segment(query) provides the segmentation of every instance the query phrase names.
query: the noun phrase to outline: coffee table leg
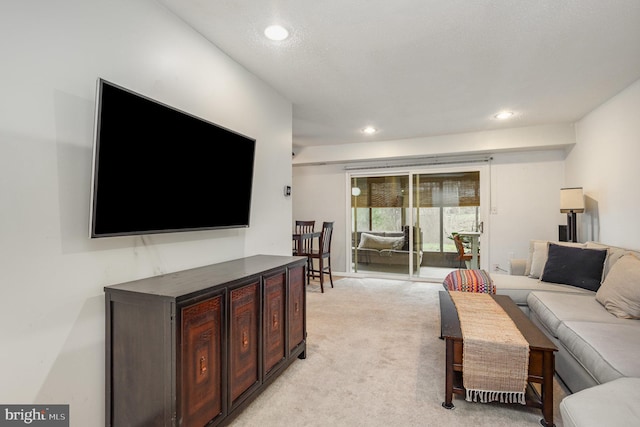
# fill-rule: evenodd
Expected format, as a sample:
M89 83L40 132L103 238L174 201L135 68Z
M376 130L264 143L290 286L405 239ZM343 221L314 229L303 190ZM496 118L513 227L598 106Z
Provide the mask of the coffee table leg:
M540 420L541 425L545 427L555 427L553 420L553 389L554 367L554 353L551 351L545 351L543 355L543 381L541 393L543 419Z
M454 342L453 339L445 338L446 349L446 353L445 382L445 400L442 404L443 407L447 409L453 409L454 407L452 402L453 396L453 374L454 376L453 367L453 346Z

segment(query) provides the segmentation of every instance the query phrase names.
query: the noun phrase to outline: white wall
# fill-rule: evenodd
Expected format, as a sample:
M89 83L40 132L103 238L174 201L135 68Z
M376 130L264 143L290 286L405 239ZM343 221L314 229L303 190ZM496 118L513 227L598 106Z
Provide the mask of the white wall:
M72 426L99 426L104 424L104 286L153 275L260 253L290 255L291 199L283 196L283 186L291 183L292 104L245 70L153 0L95 0L27 1L7 0L0 3L0 319L0 403L69 403ZM88 226L95 91L97 77L101 77L256 139L257 146L251 228L89 240ZM221 183L220 191L233 191L233 176L227 183Z
M578 214L579 236L581 241L594 240L614 245L636 249L640 249L638 238L640 234L640 168L637 163L640 158L640 79L589 114L576 125L576 145L569 154L566 161L566 175L565 179L567 186L582 186L586 197L586 213Z
M397 140L362 142L340 145L324 145L309 147L295 147L293 165L300 165L357 161L384 161L390 159L401 159L453 155L466 155L482 153L497 153L501 152L554 150L561 148L567 148L575 144L575 135L573 125L569 123L552 124L447 135Z
M526 258L530 239L541 239L558 240L558 225L566 225L566 215L560 213L560 189L563 185L565 154L563 150L549 150L545 151L521 152L497 154L493 156L491 179L491 204L496 210L490 217L490 259L487 267L497 264L507 270L509 258Z
M347 197L347 185L345 176L344 165L329 165L325 166L317 166L295 167L293 171L293 186L292 190L293 208L293 220L316 220L316 230L320 230L323 221L334 221L334 226L332 237L331 252L332 271L345 272L345 264L346 254L347 204L351 202Z

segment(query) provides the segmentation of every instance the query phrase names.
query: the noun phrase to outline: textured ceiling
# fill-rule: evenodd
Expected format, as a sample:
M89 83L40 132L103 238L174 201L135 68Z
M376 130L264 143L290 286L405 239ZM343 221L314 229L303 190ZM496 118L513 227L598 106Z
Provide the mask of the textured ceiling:
M640 77L640 0L445 0L238 0L230 1L196 0L158 0L237 62L270 85L293 103L293 146L329 145L354 142L392 140L494 129L576 121ZM290 31L290 38L281 42L268 41L263 35L264 28L278 22ZM492 116L502 110L513 110L518 114L509 121L498 121ZM367 136L359 131L367 125L379 128L378 134Z

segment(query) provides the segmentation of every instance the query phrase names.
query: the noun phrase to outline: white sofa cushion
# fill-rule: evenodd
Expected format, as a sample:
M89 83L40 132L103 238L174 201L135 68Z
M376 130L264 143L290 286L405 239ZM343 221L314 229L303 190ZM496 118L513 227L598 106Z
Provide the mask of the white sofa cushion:
M640 258L640 252L618 247L613 246L605 245L601 243L590 241L586 243L586 248L604 249L608 249L608 254L603 273L603 281L606 276L614 264L623 256L630 253L635 255L636 257Z
M548 251L548 242L544 241L533 241L534 249L531 258L531 263L530 268L529 277L538 279L542 274L543 269L547 259Z
M613 266L596 294L596 300L602 304L608 311L618 317L633 319L640 319L640 260L632 254L628 254L621 257Z
M626 427L640 424L640 407L637 403L640 399L640 378L620 378L613 381L566 396L561 402L559 407L564 427Z
M554 337L558 337L558 329L562 322L571 321L579 321L600 322L606 324L624 324L630 321L627 319L621 319L616 317L604 309L601 304L595 300L595 293L591 291L586 291L581 293L553 292L535 291L529 294L527 301L531 313L536 316L540 322Z
M566 321L560 324L558 328L558 337L561 343L581 364L588 373L599 383L604 383L625 376L640 377L640 363L638 363L638 354L640 354L640 323L632 320L628 320L623 324L614 325L598 322Z
M533 291L555 291L575 293L587 293L592 294L592 292L584 289L568 285L542 282L536 279L525 276L500 274L492 274L491 276L496 287L496 294L507 295L519 306L526 306L529 293Z

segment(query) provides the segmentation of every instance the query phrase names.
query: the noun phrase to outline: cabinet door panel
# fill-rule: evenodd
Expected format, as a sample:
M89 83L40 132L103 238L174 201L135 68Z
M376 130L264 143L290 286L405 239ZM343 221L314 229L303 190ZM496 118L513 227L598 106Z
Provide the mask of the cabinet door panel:
M265 373L267 373L276 365L286 357L285 348L285 326L284 328L285 302L284 298L285 292L285 272L273 276L265 278L264 293L265 293L264 322L264 345Z
M183 426L203 426L222 412L222 385L221 376L222 354L221 336L222 326L222 296L218 296L182 309L182 332L181 369L182 403L181 417Z
M259 312L259 281L230 291L230 361L229 383L232 403L244 392L259 380L258 366Z
M305 327L304 323L305 317L304 313L305 305L305 295L303 267L296 267L289 270L289 320L289 351L293 351L304 339L304 331Z

